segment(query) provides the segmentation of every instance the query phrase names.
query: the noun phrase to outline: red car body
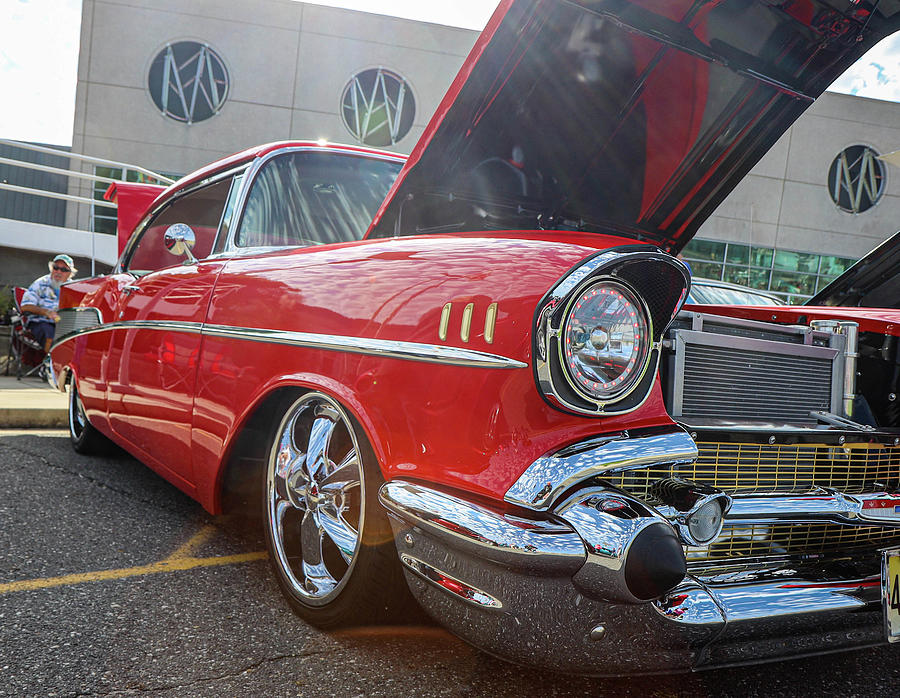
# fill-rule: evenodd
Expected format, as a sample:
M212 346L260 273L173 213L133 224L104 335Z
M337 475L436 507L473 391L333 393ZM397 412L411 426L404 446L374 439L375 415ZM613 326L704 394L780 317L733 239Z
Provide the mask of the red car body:
M418 602L456 633L502 657L584 673L665 671L847 648L885 639L882 602L865 590L890 586L899 558L878 551L900 545L900 419L886 388L900 331L899 312L854 308L718 307L679 313L689 284L686 268L673 257L717 204L817 94L870 43L899 26L900 9L859 3L635 3L503 0L409 159L368 149L300 142L271 144L214 163L167 188L145 211L114 273L67 284L52 360L59 387L69 385L71 438L79 450L111 438L215 514L262 465L263 510L277 576L298 614L328 628L395 608L376 586L395 591L404 577ZM769 456L757 458L754 487L725 475L746 465L725 448L782 449L798 466L807 443L826 453L828 474L786 488ZM851 529L864 523L872 539L859 554L781 544L783 526L838 525ZM876 479L851 492L834 475L851 447L886 459ZM728 352L724 375L712 358L696 374L716 387L707 408L686 364L694 345ZM864 408L849 386L859 338ZM746 542L746 554L714 552L724 539ZM748 365L749 392L728 382ZM288 541L291 515L298 517L296 549ZM825 397L786 399L810 387ZM820 360L829 364L827 377L811 378ZM818 626L846 629L839 640ZM341 440L343 461L327 454ZM851 557L853 573L833 569ZM334 478L353 469L353 482Z

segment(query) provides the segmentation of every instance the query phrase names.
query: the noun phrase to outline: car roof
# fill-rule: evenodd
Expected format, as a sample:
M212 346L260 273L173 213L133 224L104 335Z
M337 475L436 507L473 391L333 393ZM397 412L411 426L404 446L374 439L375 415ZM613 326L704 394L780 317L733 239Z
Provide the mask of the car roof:
M244 150L220 159L182 177L161 193L159 198L167 198L181 190L187 188L216 174L236 167L277 150L297 148L306 148L375 157L386 157L401 162L406 161L406 156L402 154L365 147L319 141L279 141L260 145Z

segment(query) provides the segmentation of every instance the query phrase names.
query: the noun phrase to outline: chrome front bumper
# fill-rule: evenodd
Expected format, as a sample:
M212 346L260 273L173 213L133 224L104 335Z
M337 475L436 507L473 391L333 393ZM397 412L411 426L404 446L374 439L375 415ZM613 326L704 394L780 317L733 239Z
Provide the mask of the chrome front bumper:
M589 675L611 675L676 671L780 659L878 644L886 641L880 594L879 557L874 555L870 566L783 565L749 573L700 578L687 574L678 585L648 602L635 597L625 574L628 545L645 528L660 534L668 522L660 512L646 505L633 516L634 526L606 511L607 496L636 505L626 494L600 487L591 473L583 483L572 482L569 462L567 473L547 487L536 483L531 492L553 491L560 495L555 501L540 500L533 509L509 506L505 509L399 479L383 485L379 497L390 515L397 545L411 589L423 607L450 630L480 648L518 662ZM826 497L753 499L735 509L728 517L767 516L778 519L859 521L865 506L856 498L834 492ZM683 439L679 433L672 441L652 436L656 460L685 455ZM594 447L580 451L596 471L604 455ZM623 444L616 443L612 453L619 459ZM667 442L676 448L667 453L660 445Z

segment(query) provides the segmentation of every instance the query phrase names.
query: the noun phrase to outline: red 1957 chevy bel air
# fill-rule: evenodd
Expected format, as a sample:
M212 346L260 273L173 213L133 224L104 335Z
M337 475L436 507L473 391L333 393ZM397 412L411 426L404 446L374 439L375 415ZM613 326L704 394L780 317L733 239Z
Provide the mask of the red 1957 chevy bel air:
M899 0L503 0L409 158L360 148L300 142L259 146L215 163L173 184L144 209L113 273L65 285L52 357L54 379L70 396L71 441L81 453L114 441L216 514L247 501L261 510L275 575L300 617L323 628L391 619L413 598L442 624L479 648L514 661L585 674L675 671L862 647L900 637L900 311L857 307L682 307L691 281L677 254L717 205L815 98L874 42L900 28Z

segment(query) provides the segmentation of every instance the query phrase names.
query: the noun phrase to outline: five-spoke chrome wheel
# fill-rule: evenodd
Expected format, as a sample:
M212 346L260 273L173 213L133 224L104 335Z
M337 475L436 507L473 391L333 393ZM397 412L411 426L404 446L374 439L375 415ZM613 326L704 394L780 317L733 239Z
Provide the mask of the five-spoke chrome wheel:
M267 476L267 521L278 566L295 593L307 604L316 605L327 603L339 594L350 577L360 548L366 496L360 449L348 417L337 403L322 394L308 394L295 403L282 421L271 456Z
M377 500L377 491L383 480L368 439L356 419L331 396L310 391L288 406L273 436L266 471L264 491L264 519L267 541L277 579L295 611L310 623L329 628L390 620L397 623L412 603L404 580L386 513Z

